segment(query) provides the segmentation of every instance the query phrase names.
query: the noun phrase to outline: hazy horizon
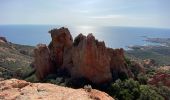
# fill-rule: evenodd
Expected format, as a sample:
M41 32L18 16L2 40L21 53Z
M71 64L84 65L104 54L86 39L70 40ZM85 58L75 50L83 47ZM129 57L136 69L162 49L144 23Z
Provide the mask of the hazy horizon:
M170 37L170 29L166 29L148 28L143 28L123 27L83 27L79 26L77 27L71 26L73 27L68 27L68 28L70 32L74 39L79 34L81 33L87 36L90 32L91 33L100 41L105 41L106 46L113 48L127 48L127 46L138 45L144 45L151 44L145 41L146 37L154 38L165 38ZM40 43L44 43L48 45L50 43L51 37L48 31L54 28L59 28L59 26L53 25L9 25L0 25L0 36L2 36L6 37L8 41L10 41L14 43L26 45L30 45L34 46Z
M73 26L89 26L102 27L109 26L132 27L140 27L163 28L170 28L170 19L169 21L170 15L170 5L169 7L170 1L168 0L161 0L163 1L157 0L144 0L140 1L132 0L92 0L81 1L77 0L52 0L48 1L44 0L9 0L2 0L0 4L1 7L0 12L1 13L0 20L0 25L50 25Z

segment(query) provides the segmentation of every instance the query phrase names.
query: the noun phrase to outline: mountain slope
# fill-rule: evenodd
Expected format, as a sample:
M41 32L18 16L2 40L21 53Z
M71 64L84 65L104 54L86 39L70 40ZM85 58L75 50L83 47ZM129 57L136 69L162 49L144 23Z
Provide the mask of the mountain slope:
M7 78L15 77L20 78L22 78L28 74L32 71L34 70L30 67L30 65L33 60L33 51L34 47L33 46L29 46L23 45L15 44L8 42L1 41L0 44L0 77Z

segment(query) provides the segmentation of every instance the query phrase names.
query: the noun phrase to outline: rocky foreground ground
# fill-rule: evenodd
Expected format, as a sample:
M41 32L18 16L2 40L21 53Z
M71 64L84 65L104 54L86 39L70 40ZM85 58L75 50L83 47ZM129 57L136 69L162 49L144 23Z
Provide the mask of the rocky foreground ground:
M32 83L21 80L13 79L9 79L11 80L0 81L0 100L115 100L109 96L109 95L105 93L94 89L90 89L90 90L86 88L84 89L75 89L64 87L59 86L51 84L45 83Z

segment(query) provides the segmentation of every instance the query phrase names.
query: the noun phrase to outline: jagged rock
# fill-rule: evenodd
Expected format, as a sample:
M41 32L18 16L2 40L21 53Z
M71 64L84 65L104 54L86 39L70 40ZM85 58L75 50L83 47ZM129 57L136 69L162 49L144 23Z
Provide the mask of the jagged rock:
M0 37L0 42L3 43L7 43L8 42L6 38L4 37Z
M114 49L108 48L109 55L111 58L110 64L110 68L112 73L112 76L114 80L119 79L117 78L132 77L133 76L125 61L124 53L123 49Z
M59 29L54 29L48 32L52 35L51 36L52 40L50 44L49 45L51 59L55 66L60 67L63 63L64 50L66 53L71 46L72 48L73 41L72 37L68 29L63 27Z
M31 83L21 80L13 79L9 79L11 80L0 81L0 100L39 100L37 99L46 100L82 100L115 100L107 94L103 92L93 89L92 88L90 92L88 92L84 89L73 89L65 87L63 87L51 84L45 83Z
M124 58L124 53L123 49L116 49L114 50L106 47L104 42L101 42L95 39L95 37L91 34L90 33L87 37L81 34L76 37L73 44L73 40L71 35L68 29L63 27L59 29L54 29L50 31L52 40L48 47L43 46L42 49L34 50L39 52L35 53L37 54L35 57L36 68L38 69L37 73L37 77L43 78L51 72L51 69L56 70L58 76L58 73L63 73L69 76L74 79L75 78L84 78L94 83L99 84L106 83L112 81L112 79L116 79L124 75L128 77L132 77L132 73L131 72L128 68ZM49 67L47 71L45 71L46 67ZM43 51L45 53L40 53ZM46 61L43 60L46 59ZM44 63L39 63L42 62Z
M35 57L34 66L36 70L36 76L39 78L37 79L43 80L41 79L45 78L45 76L51 73L55 70L53 65L52 64L50 57L50 51L46 45L44 44L41 44L37 45L37 46L34 50Z
M144 74L145 73L145 69L143 65L139 62L135 61L131 61L131 68L130 66L131 71L134 75L134 76L136 79L139 74Z
M81 34L75 39L74 44L74 46L72 50L72 53L73 67L70 72L71 72L71 77L76 78L83 77L88 79L94 83L100 83L107 82L112 80L112 78L110 70L110 57L107 52L107 47L106 49L105 44L104 42L100 42L97 40L95 38L92 34L90 34L86 37Z
M135 61L131 61L132 67L133 67L141 73L145 73L145 71L144 66L140 63Z

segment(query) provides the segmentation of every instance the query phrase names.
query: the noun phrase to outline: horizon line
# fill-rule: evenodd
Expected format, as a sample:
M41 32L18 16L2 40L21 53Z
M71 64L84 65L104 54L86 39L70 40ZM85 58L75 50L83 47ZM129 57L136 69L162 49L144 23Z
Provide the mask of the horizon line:
M170 27L156 27L152 26L154 27L150 26L131 26L133 25L129 26L122 26L124 25L120 26L113 25L107 26L102 26L88 25L64 25L50 24L0 24L0 26L4 26L13 25L21 25L25 26L30 25L35 26L33 25L38 26L38 25L41 26L53 26L66 27L79 27L83 26L96 27L122 27L135 28L146 28L159 29L170 29Z

